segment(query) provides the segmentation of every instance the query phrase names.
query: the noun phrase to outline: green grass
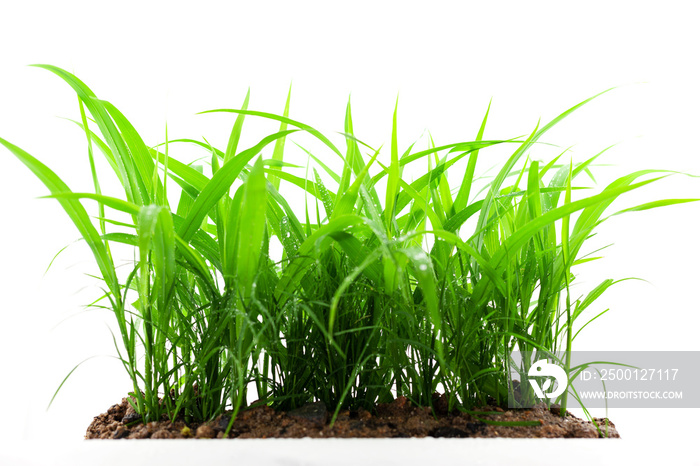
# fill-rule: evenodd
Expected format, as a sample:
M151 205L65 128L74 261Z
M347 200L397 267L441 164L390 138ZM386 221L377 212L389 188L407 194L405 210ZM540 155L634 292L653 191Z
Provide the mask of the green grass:
M116 318L115 347L132 384L134 405L145 421L182 416L189 421L206 421L226 411L245 408L249 393L276 408L291 409L319 399L333 410L371 406L403 395L418 405L431 406L434 391L445 391L451 407L465 409L491 402L505 405L509 394L509 353L514 350L566 354L566 365L577 332L598 316L583 312L614 282L610 277L581 297L571 291L577 265L591 260L583 245L610 215L694 201L690 199L663 199L613 213L609 208L617 198L672 174L659 169L628 173L592 195L579 180L592 171L599 154L579 163L564 159L565 152L546 163L533 158L545 132L598 95L574 106L523 138L483 140L490 104L474 139L421 149L400 146L395 108L389 149L374 149L355 135L349 101L338 146L316 129L289 117L290 97L281 115L248 110L249 93L240 109L210 110L225 118L236 116L226 147L221 150L202 140L180 139L149 147L132 125L111 103L101 100L74 75L53 66L39 65L65 81L79 96L81 121L75 122L85 131L94 193L75 193L46 165L3 138L0 143L27 166L62 206L94 254L106 294L95 304L109 307ZM105 158L124 191L120 197L104 196L95 162L95 148ZM514 150L491 178L476 177L478 159L497 146ZM243 127L252 119L271 120L279 129L250 147L241 148ZM297 135L306 133L318 141L319 151L302 148L308 162L299 168L285 154ZM206 170L168 156L174 145L196 145L208 159ZM126 274L116 268L112 247L118 243L133 248L134 260ZM428 167L411 182L402 175L409 164ZM98 217L90 217L83 203L97 203ZM272 257L271 244L281 244L282 257ZM288 203L290 194L306 200L303 206Z

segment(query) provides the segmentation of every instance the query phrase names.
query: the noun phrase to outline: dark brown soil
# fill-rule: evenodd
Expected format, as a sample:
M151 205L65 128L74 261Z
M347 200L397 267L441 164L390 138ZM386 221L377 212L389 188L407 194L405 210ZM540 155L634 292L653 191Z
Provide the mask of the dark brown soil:
M340 412L333 427L328 426L331 415L322 403L313 403L291 412L277 412L267 406L253 407L239 413L229 434L229 438L354 438L420 437L553 438L598 438L606 436L606 422L608 438L620 438L614 424L604 419L595 418L600 430L591 422L582 420L568 413L566 417L559 417L559 408L549 408L541 404L531 409L505 410L499 407L487 406L474 410L480 413L472 415L456 411L446 413L446 401L443 395L435 400L435 416L431 409L412 406L405 397L399 397L391 403L377 405L373 413L365 410ZM203 424L163 421L145 424L138 422L139 418L125 397L121 403L113 406L105 413L96 416L86 432L85 439L96 439L223 438L230 418L224 415L211 422ZM483 421L510 422L534 421L537 425L515 426L489 424Z

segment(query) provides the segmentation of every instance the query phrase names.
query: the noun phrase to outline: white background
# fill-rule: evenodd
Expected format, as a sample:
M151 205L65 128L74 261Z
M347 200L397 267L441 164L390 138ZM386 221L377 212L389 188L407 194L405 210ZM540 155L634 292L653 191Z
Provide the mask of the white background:
M567 147L573 145L573 160L582 160L617 142L602 161L617 166L598 169L600 188L615 174L645 168L661 168L700 174L700 153L696 139L700 121L697 10L694 2L512 2L255 2L131 2L25 1L0 5L0 135L47 163L76 191L91 189L84 136L76 126L57 117L78 118L77 98L69 87L49 72L25 66L34 63L52 63L76 74L100 96L118 106L150 145L163 142L166 119L170 137L204 137L223 148L234 118L229 115L194 115L210 108L238 108L249 86L252 94L250 108L281 113L288 86L294 82L290 117L309 123L326 133L341 131L347 98L351 92L356 135L374 146L389 145L392 108L399 93L399 142L401 151L429 129L437 144L473 139L488 102L494 97L485 138L507 138L531 132L540 117L544 122L582 100L608 88L621 86L578 111L543 139ZM0 439L30 440L49 431L54 440L81 438L92 417L121 399L130 388L127 377L116 360L109 329L112 319L108 312L83 309L98 292L95 281L84 275L94 270L88 249L78 241L78 233L55 201L35 199L48 191L4 148L0 150L0 337L2 418ZM616 350L697 350L699 258L697 235L700 204L686 205L616 217L603 224L596 242L615 245L605 250L605 260L580 268L582 292L606 278L640 277L649 281L620 283L596 303L595 311L612 310L581 334L577 349ZM689 420L698 410L618 410L608 413L624 437L642 439L698 433ZM620 203L619 208L662 197L700 197L700 180L676 175ZM81 360L95 355L72 375L49 412L45 408L63 377ZM276 126L255 126L250 118L251 143ZM70 243L69 247L43 275L54 254ZM479 170L490 168L483 150Z

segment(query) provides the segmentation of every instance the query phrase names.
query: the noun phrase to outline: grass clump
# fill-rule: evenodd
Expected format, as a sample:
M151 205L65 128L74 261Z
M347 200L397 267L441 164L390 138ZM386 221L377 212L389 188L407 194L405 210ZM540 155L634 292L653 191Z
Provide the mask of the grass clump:
M600 153L580 163L566 162L561 154L544 164L528 155L546 131L595 97L582 102L521 139L483 140L488 110L474 140L400 151L395 110L389 150L374 149L354 135L350 102L347 107L343 131L344 151L315 128L289 118L289 98L282 115L248 110L249 94L241 108L210 111L236 115L227 146L221 150L202 140L174 140L149 148L123 114L109 102L98 99L80 79L55 66L39 65L63 79L79 96L82 128L87 138L94 193L75 193L43 163L3 138L0 142L35 174L67 213L94 254L105 288L101 303L113 312L119 329L114 338L121 361L133 384L132 403L144 422L181 416L199 422L245 407L251 390L274 408L291 409L318 399L334 410L371 406L403 395L418 405L431 406L436 389L446 393L451 407L467 408L492 402L503 404L508 400L511 350L570 354L580 316L614 281L608 278L583 297L572 295L573 267L592 258L582 255L583 244L607 217L610 204L620 196L670 175L666 171L644 170L622 176L595 194L578 198L577 177L589 173ZM288 140L301 131L313 137L325 153L308 151L307 177L297 176L285 153ZM479 154L499 144L516 148L491 179L477 178L475 170ZM244 120L257 116L278 123L280 129L247 148L239 148ZM103 195L94 160L95 148L105 157L124 192L118 197ZM196 144L208 155L208 172L168 156L170 145ZM116 243L132 248L134 258L127 273L116 270L114 251ZM429 168L410 183L402 175L405 168L421 160ZM643 204L618 213L684 203L693 199L669 199ZM307 202L291 206L281 190L302 190ZM448 177L463 158L467 166L451 186ZM97 202L98 217L89 216L83 202ZM330 168L326 155L341 160L339 169ZM277 241L282 255L273 257Z

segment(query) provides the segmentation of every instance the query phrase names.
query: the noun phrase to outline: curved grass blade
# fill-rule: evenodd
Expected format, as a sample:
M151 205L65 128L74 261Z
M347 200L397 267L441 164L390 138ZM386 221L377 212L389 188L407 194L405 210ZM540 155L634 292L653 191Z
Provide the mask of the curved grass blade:
M100 356L97 355L86 358L75 366L65 377L62 381L57 389L54 393L49 403L46 408L47 412L49 410L59 392L63 386L69 378L74 372L76 370L83 364L88 361L92 359Z
M199 228L202 222L209 212L222 196L227 193L230 187L248 162L256 155L268 144L273 141L298 130L288 130L265 137L260 143L255 146L242 152L218 171L207 184L197 197L188 216L178 230L179 237L188 242L194 234Z
M92 224L88 215L84 208L77 199L62 198L57 199L91 249L105 281L110 290L114 293L115 298L119 300L120 288L112 259L96 228ZM20 148L1 138L0 143L4 146L29 168L49 190L53 195L72 192L65 183L52 171L42 163Z
M156 198L163 198L163 187L157 178L157 173L154 173L155 166L149 152L149 150L138 133L133 126L117 108L107 101L99 101L104 107L117 125L121 135L129 151L130 159L133 163L136 169L135 182L143 199L143 203L155 202Z
M581 107L589 102L614 88L610 88L585 100L563 112L539 130L539 124L526 140L520 146L504 165L490 185L490 188L484 201L484 205L478 221L477 230L483 229L486 225L487 221L487 217L496 196L500 190L503 182L506 178L517 162L532 145L537 142L540 137L562 120ZM477 249L480 250L483 244L484 233L481 233L476 240Z
M275 114L263 112L246 110L226 109L215 109L213 110L198 112L201 114L223 112L233 113L247 115L257 116L274 120L291 125L301 130L305 131L314 136L322 142L341 158L344 163L344 158L341 152L334 146L330 140L317 130L308 125L291 119L287 117L281 116Z
M60 68L50 65L31 65L53 72L73 88L90 112L104 137L107 144L115 158L116 164L120 172L120 177L128 199L139 205L143 205L145 193L141 192L144 182L140 173L134 168L134 162L131 158L126 144L103 104L87 86L75 76Z
M99 194L70 192L63 192L40 197L42 198L67 199L89 199L94 200L103 205L119 211L133 215L137 215L142 207L121 199Z

